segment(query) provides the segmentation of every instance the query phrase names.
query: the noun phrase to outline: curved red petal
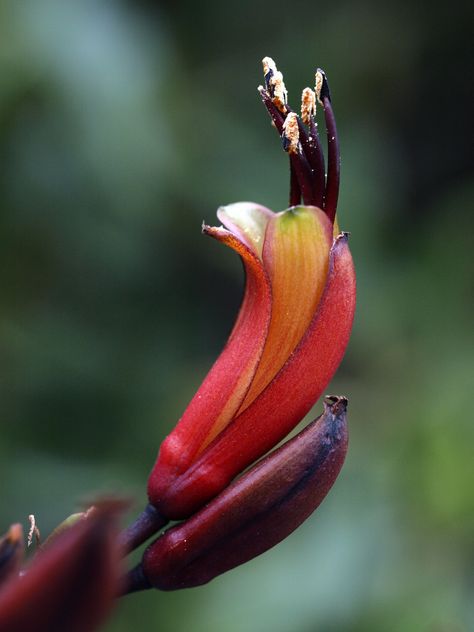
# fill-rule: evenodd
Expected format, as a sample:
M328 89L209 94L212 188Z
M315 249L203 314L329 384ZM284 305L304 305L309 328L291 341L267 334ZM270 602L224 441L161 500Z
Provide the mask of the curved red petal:
M217 494L240 472L281 440L305 415L326 388L342 359L350 336L355 308L355 272L345 233L337 237L331 250L327 283L317 311L303 339L277 375L252 404L232 421L191 467L166 490L158 501L159 510L171 519L180 519L188 516Z
M188 469L191 464L198 456L232 419L240 406L249 388L263 350L271 315L271 293L269 279L257 254L232 233L222 228L203 227L205 232L230 246L240 254L246 271L246 286L243 302L235 326L225 347L190 403L177 425L161 446L157 461L150 475L148 486L148 493L151 504L157 504L163 495L180 474Z

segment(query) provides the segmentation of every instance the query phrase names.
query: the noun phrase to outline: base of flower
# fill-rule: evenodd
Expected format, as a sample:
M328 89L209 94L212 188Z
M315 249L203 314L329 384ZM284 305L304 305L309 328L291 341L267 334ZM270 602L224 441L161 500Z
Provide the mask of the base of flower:
M121 596L148 589L152 588L152 586L148 579L145 576L143 569L142 564L138 564L137 566L133 568L125 575Z
M119 543L124 555L126 555L141 545L170 521L164 516L152 505L148 504L144 511L140 514L132 524L119 535Z

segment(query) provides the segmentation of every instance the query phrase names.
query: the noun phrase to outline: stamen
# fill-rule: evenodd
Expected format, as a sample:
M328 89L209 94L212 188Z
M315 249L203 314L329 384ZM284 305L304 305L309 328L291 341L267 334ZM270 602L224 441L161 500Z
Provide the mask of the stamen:
M323 104L321 98L321 91L323 84L323 72L322 70L318 68L316 72L315 79L315 94L318 101L322 106Z
M300 144L300 136L301 122L295 112L289 112L284 122L282 137L284 150L289 154L291 169L298 182L298 187L302 195L304 204L310 205L313 204L313 197L312 174L311 168L303 151ZM290 200L296 197L296 189L294 193L291 190L291 179L290 182Z
M32 544L34 536L36 544L39 547L41 538L39 529L36 524L35 516L32 514L27 517L30 523L30 527L27 538L27 545L28 549Z
M301 109L303 122L309 127L309 135L300 133L301 143L305 154L312 170L313 188L313 196L312 204L322 209L323 204L325 185L325 174L324 155L321 147L317 125L314 119L316 112L316 96L314 91L309 88L305 88L302 93L302 100Z
M286 117L283 126L283 132L282 137L284 150L290 154L294 154L298 152L299 142L299 137L298 118L296 114L291 111Z
M316 75L316 86L315 90L319 101L323 104L325 119L328 148L328 169L326 183L326 190L323 208L331 221L333 222L336 214L340 181L340 157L339 144L335 119L332 107L329 87L325 72L318 68Z
M301 119L306 125L310 125L311 120L315 116L316 112L316 97L314 91L307 87L302 91L301 110Z
M280 135L282 134L283 130L284 117L274 104L267 90L264 89L263 86L259 86L258 89L263 102L277 130Z
M273 102L282 113L286 112L287 95L287 91L283 80L283 76L281 72L277 71L270 80L273 90Z
M290 184L289 205L290 207L294 206L298 206L301 202L301 189L299 183L297 174L292 160L290 158Z
M269 57L264 57L262 61L264 77L266 89L270 91L271 90L270 83L270 79L277 71L276 65L273 59Z
M284 82L282 73L278 71L275 63L273 59L269 57L265 57L262 61L266 88L275 106L284 114L286 113L286 106L288 98L288 94Z
M315 91L305 87L302 94L301 117L296 114L287 103L287 93L282 74L278 71L274 60L268 56L262 60L265 82L265 87L259 86L259 93L274 125L282 137L284 150L288 152L290 160L290 205L298 205L302 198L304 204L316 206L323 209L331 220L334 221L338 197L340 170L340 160L338 139L327 79L323 71L318 67L315 78ZM324 155L319 137L318 127L314 119L316 112L316 101L320 102L324 109L328 147L328 169L326 177Z

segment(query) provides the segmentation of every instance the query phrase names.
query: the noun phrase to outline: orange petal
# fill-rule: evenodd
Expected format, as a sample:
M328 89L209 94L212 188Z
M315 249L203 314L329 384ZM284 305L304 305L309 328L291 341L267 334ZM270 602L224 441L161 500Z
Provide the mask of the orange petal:
M330 249L332 242L332 226L326 214L315 207L300 207L292 208L277 214L268 223L263 251L263 263L270 277L272 289L272 315L268 335L261 360L251 386L239 411L243 411L273 379L297 345L308 327L319 303L326 282Z

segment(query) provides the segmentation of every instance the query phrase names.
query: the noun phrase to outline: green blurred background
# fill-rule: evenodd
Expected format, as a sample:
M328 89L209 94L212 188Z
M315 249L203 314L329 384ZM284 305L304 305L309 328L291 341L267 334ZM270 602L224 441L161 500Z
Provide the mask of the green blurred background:
M471 3L353 2L170 2L15 0L0 2L0 511L0 529L34 512L44 534L93 493L115 490L135 499L137 511L145 504L145 482L161 440L171 429L226 339L241 298L242 266L233 253L200 235L200 221L214 222L218 205L246 199L280 210L288 203L287 162L255 89L261 81L261 57L271 54L283 71L293 104L321 65L330 79L342 146L341 227L350 231L359 284L358 312L348 354L328 391L349 395L351 443L347 463L332 493L314 516L278 548L201 588L171 594L149 592L124 599L106 629L111 632L145 629L180 632L463 631L474 629L472 564L474 517L471 396L474 384L473 287L474 184L470 152L473 130L469 73L474 16Z

